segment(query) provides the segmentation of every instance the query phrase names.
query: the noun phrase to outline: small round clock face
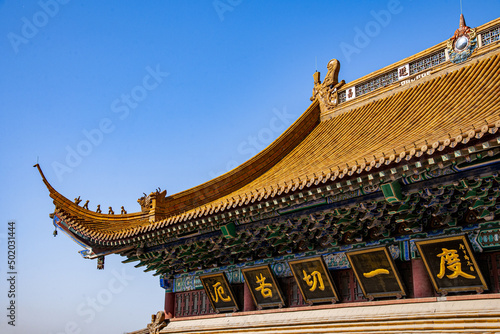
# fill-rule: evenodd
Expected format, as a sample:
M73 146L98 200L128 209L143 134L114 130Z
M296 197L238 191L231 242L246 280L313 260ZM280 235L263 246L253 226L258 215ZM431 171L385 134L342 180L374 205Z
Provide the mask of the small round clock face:
M458 51L463 51L467 46L469 41L467 37L465 36L460 36L456 41L455 45L455 49Z

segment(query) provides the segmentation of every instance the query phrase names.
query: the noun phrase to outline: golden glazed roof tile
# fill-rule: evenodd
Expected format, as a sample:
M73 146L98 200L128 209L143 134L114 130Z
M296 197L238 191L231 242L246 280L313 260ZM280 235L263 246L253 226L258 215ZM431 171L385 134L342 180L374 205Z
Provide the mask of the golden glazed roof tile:
M478 135L473 127L480 129L480 133L485 133L498 122L500 115L500 83L497 75L500 71L500 58L496 53L494 56L410 88L322 122L312 131L306 139L267 172L244 187L211 203L217 205L215 212L219 211L220 205L229 199L248 196L257 201L277 193L271 190L272 185L287 183L288 187L303 188L310 185L330 171L340 168L340 175L355 172L367 164L358 162L366 159L372 167L393 162L399 156L422 154L445 144L451 144L450 136L463 136L474 137Z
M389 90L374 98L366 96L363 103L346 103L320 119L319 101L314 101L305 113L281 136L262 152L239 167L207 183L167 197L162 217L153 222L149 212L121 215L98 214L82 208L60 195L44 180L58 209L63 209L67 222L76 230L93 238L113 240L131 237L140 233L177 224L277 196L337 178L348 178L364 171L370 171L415 156L429 156L449 146L453 147L472 138L478 138L485 133L497 131L500 125L500 57L498 48L462 65L451 65L411 84ZM342 111L350 105L357 107Z

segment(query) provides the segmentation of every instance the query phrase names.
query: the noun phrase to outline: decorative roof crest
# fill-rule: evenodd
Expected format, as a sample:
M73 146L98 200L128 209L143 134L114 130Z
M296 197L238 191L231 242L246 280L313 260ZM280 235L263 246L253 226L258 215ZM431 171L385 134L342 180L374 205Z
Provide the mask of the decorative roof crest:
M156 315L152 315L151 318L151 323L147 325L147 329L149 334L158 334L164 328L165 328L170 320L166 319L165 312L163 311L159 311Z
M144 196L141 197L136 201L140 204L142 213L143 212L148 212L152 209L156 208L158 206L162 206L165 204L167 192L168 191L164 190L162 192L161 188L157 188L155 192L151 192L148 196L144 192Z
M327 67L328 71L323 82L321 82L320 77L320 72L316 71L313 75L314 81L314 86L312 96L309 100L313 101L318 97L320 104L320 108L322 112L332 109L337 106L338 102L338 89L344 85L345 81L338 82L338 76L340 68L340 63L337 59L333 59L329 61Z

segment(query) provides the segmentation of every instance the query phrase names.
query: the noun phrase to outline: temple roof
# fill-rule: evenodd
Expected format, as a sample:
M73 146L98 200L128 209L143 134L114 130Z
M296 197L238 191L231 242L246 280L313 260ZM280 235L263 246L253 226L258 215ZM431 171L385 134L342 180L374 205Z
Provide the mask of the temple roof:
M56 206L56 214L68 224L70 229L92 244L101 241L116 241L115 245L121 245L121 241L149 232L182 225L187 222L268 200L322 183L338 183L349 187L352 179L367 183L373 173L399 166L406 161L428 159L438 156L449 150L464 147L469 140L481 138L485 134L497 132L500 125L500 51L498 42L476 49L468 60L458 63L447 61L410 75L404 85L399 80L367 92L352 100L340 99L346 88L368 82L411 61L431 56L438 50L444 50L446 41L425 51L350 83L339 85L339 100L331 107L326 109L318 96L298 120L262 152L232 171L201 185L167 197L162 193L153 193L141 199L142 212L118 215L96 213L83 208L62 196L43 177ZM498 18L477 30L487 29L500 23Z

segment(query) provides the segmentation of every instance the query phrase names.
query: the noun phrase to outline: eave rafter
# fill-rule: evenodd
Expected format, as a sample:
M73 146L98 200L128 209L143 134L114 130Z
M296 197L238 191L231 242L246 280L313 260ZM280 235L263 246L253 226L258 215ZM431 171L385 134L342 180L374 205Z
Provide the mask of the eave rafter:
M319 176L314 182L307 182L304 186L290 187L289 191L276 192L275 196L269 195L266 201L265 197L259 201L250 202L246 205L242 202L236 204L205 215L199 215L188 221L187 217L182 220L179 215L172 219L166 219L156 224L162 236L167 238L178 237L183 234L190 233L206 229L212 229L224 223L232 221L249 222L270 213L304 203L324 199L329 196L352 192L363 188L367 194L372 190L377 190L380 184L419 175L423 173L465 163L469 161L486 158L498 154L498 139L492 132L485 137L486 141L481 141L477 138L472 141L466 140L468 145L460 143L461 148L456 145L451 145L437 154L430 155L428 159L418 158L414 155L409 155L392 163L392 165L384 164L359 172L349 172L341 177L332 175L328 178ZM496 132L498 128L491 127Z
M365 188L365 193L370 193L369 189L377 190L381 183L400 180L434 170L482 159L498 154L500 144L497 136L498 128L496 123L485 131L485 126L473 135L471 133L459 143L450 140L447 147L432 151L428 149L424 151L430 158L423 160L422 156L410 151L408 155L400 156L393 161L389 159L373 166L368 166L363 170L350 170L346 173L316 174L316 178L307 178L308 182L293 184L292 186L267 193L263 196L259 193L260 201L251 201L246 205L242 200L215 211L211 214L207 209L205 215L199 214L180 215L157 222L151 222L147 220L144 224L137 220L133 228L121 229L117 232L112 230L95 229L89 224L84 224L85 220L82 216L74 215L75 210L67 210L68 202L72 207L79 206L68 200L61 201L58 193L54 190L59 196L52 196L56 205L56 213L81 237L91 243L106 247L129 246L145 240L151 241L155 239L164 241L179 238L182 234L215 230L222 224L233 221L238 221L243 223L265 218L266 214L277 214L276 211L305 203L324 199L332 195L339 195ZM99 214L107 218L102 223L112 218L116 219L120 215L109 215ZM100 225L93 220L94 225Z
M396 236L417 234L427 231L446 228L459 228L484 222L500 220L500 203L496 201L500 193L500 178L498 174L500 162L481 168L403 186L401 201L390 204L382 192L375 192L365 196L342 201L319 207L315 207L251 223L235 225L235 232L229 237L219 230L192 238L143 247L139 252L121 253L129 258L127 262L141 260L137 267L146 266L147 271L156 271L155 275L177 273L265 258L300 252L314 251L325 252L338 251L342 245L380 240L393 240ZM199 254L209 255L200 259Z

